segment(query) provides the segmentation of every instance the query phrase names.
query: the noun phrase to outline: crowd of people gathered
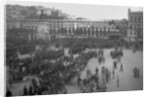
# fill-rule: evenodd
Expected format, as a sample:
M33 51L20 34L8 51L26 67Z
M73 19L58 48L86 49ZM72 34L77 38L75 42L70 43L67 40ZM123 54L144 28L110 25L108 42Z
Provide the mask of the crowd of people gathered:
M102 66L101 71L100 73L99 68L96 67L95 69L95 73L93 75L90 70L91 69L87 69L85 78L81 78L81 72L86 69L85 68L87 65L88 61L92 58L97 58L99 63L99 64L104 63L105 63L105 59L104 52L102 49L98 49L98 51L94 50L96 51L81 52L77 53L77 57L74 57L74 55L70 53L70 55L68 56L62 56L54 61L42 60L38 66L36 66L30 70L28 70L28 74L31 74L36 77L31 79L31 84L28 86L25 85L23 89L23 90L20 91L20 95L34 95L53 94L66 94L67 92L67 90L65 86L67 84L75 77L77 77L77 84L81 92L85 93L90 92L105 92L107 89L107 84L110 80L115 78L115 69L117 69L117 66L118 62L121 62L121 57L123 56L123 52L121 49L115 48L114 51L110 52L110 57L111 55L112 59L117 59L117 61L114 61L113 64L113 69L111 70L104 66ZM135 67L133 71L134 75L134 77L139 77L139 69ZM6 95L11 96L12 94L10 90L8 88ZM117 87L119 87L119 77L117 74ZM123 72L123 64L121 64L120 67L120 72ZM100 75L102 75L102 78L100 78ZM37 72L32 72L35 70ZM30 68L25 68L28 69Z
M21 92L20 95L34 95L39 94L37 95L48 94L52 94L67 93L67 90L65 88L65 84L69 83L70 80L74 77L78 75L86 66L88 62L88 60L97 55L96 54L96 53L91 51L90 52L84 53L80 53L79 52L78 57L74 58L72 54L69 55L71 56L65 56L61 57L53 62L51 61L43 60L40 65L36 66L38 67L35 66L35 68L31 68L31 70L29 70L28 74L32 74L33 75L35 73L36 79L34 78L32 78L32 81L30 87L24 86L24 88ZM25 68L28 69L30 68ZM33 72L34 70L35 72ZM10 90L9 91L10 93Z

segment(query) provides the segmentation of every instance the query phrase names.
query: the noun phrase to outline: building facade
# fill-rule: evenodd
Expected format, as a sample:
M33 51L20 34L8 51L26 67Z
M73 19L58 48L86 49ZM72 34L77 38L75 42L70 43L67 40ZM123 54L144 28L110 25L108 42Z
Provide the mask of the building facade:
M128 29L128 34L127 32L128 41L143 41L143 12L141 11L131 11L129 8L128 13L128 22L129 20Z
M40 35L42 39L46 39L50 39L51 36L55 36L59 38L90 38L88 37L95 38L102 38L107 39L112 36L115 36L120 37L124 34L120 33L120 29L118 29L115 23L110 23L110 21L95 21L83 20L79 20L61 19L26 19L24 20L7 20L7 29L20 28L27 29L31 29L35 32L34 36L30 36L33 37L35 38L33 39L40 39ZM45 30L38 30L40 29L44 29L45 27ZM48 36L49 38L46 37ZM45 35L45 38L44 37Z

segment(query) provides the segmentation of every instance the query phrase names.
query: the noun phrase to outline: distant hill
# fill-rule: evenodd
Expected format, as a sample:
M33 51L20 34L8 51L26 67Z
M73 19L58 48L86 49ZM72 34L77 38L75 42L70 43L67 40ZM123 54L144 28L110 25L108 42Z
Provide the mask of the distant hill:
M33 19L37 18L42 19L40 18L49 19L66 19L70 18L70 15L67 14L62 12L63 11L53 8L47 8L40 6L28 6L12 5L6 5L6 19L22 19L20 20L28 18L35 18Z

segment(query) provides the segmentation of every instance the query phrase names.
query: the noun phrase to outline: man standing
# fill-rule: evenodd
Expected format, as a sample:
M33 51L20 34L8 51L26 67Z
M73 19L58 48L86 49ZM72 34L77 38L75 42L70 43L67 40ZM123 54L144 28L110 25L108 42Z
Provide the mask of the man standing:
M81 79L79 74L78 76L78 80L77 78L78 84L79 87L81 83Z
M117 87L119 87L119 76L117 76Z
M123 65L121 63L120 71L124 72L123 71Z
M113 65L114 65L114 69L117 69L117 64L114 60Z
M24 96L28 95L28 91L25 85L23 91Z
M33 89L31 85L30 84L29 91L29 95L32 95L33 93Z
M98 75L99 69L96 67L95 71L96 75Z
M115 77L114 74L115 76L115 71L113 67L112 75L113 73L113 80Z

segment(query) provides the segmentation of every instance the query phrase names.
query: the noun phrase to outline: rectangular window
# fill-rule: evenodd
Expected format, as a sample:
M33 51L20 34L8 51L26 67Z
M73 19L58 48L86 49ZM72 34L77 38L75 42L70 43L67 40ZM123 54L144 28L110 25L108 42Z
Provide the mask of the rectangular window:
M132 32L130 32L130 35L132 35Z
M140 23L141 19L139 16L139 21Z
M136 22L137 21L135 16L134 22Z

